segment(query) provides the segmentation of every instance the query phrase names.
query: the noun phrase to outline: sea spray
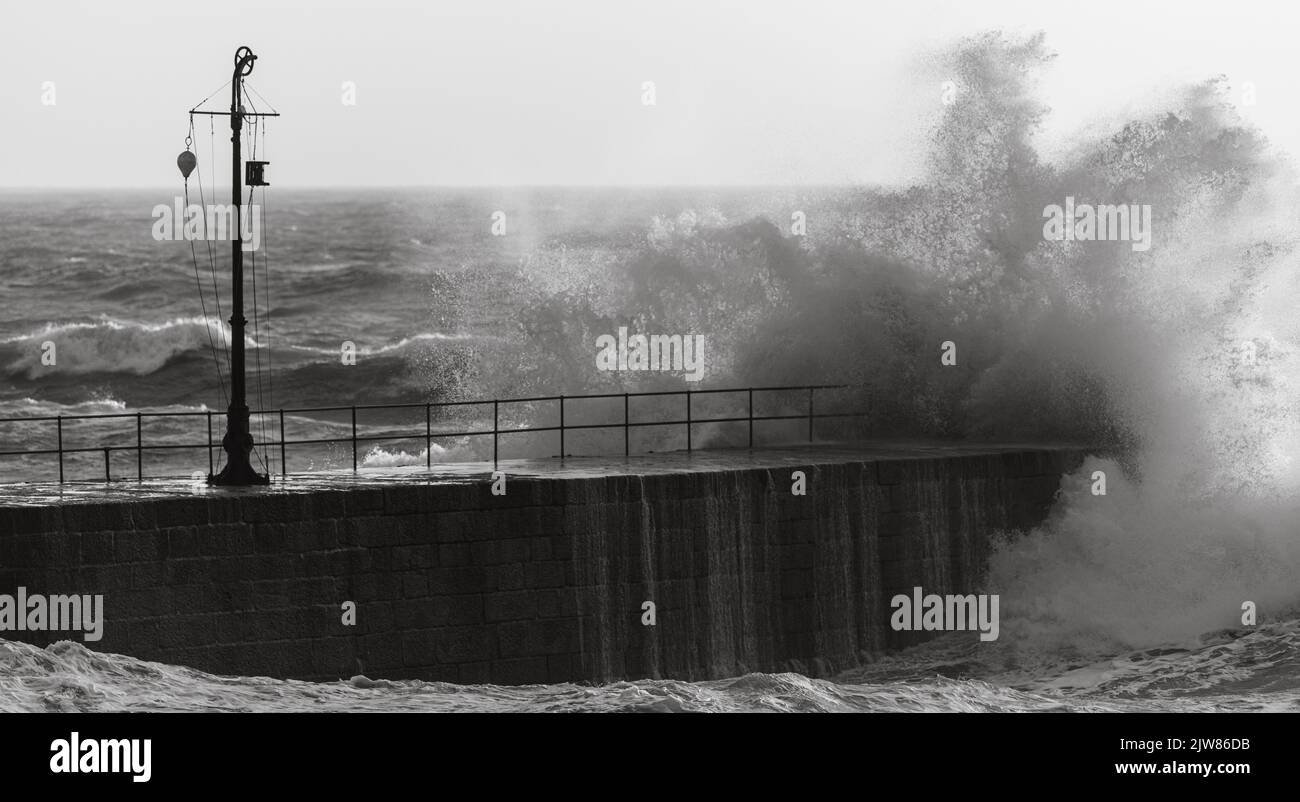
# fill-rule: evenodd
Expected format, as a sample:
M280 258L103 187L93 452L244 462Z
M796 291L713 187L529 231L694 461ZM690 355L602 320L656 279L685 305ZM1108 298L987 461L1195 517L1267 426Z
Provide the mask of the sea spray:
M640 330L708 331L721 368L710 375L718 383L784 384L833 377L856 384L872 433L1092 442L1121 460L1096 461L1069 480L1053 519L1035 534L995 554L989 585L1002 596L1004 636L1062 641L1073 647L1124 648L1183 638L1233 624L1245 600L1279 614L1299 597L1300 562L1294 532L1300 485L1295 318L1289 300L1298 296L1294 174L1226 102L1222 81L1200 83L1094 139L1080 138L1063 156L1049 160L1034 147L1039 124L1050 110L1034 95L1034 74L1052 59L1041 36L1018 40L995 33L966 40L942 60L964 89L933 130L927 180L906 190L814 193L809 234L796 241L766 219L727 221L694 215L659 221L641 254L611 265L610 293L557 293L529 309L529 330L555 334L531 344L557 355L586 346L587 336L635 321ZM1066 243L1043 239L1043 210L1066 197L1139 207L1141 236L1152 235L1150 248L1086 239ZM963 348L958 365L941 369L938 344L951 340ZM1107 472L1110 494L1091 494L1092 470ZM624 388L664 379L619 375Z

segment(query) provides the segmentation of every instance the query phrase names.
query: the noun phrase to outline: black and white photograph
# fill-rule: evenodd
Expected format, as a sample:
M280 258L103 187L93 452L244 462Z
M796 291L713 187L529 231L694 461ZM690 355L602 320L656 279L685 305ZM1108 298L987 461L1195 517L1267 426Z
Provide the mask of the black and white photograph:
M637 736L690 749L740 748L712 724L541 724L537 721L733 721L736 717L469 716L413 719L395 713L852 713L871 719L749 718L733 737L863 749L912 776L1005 765L1008 749L1050 757L1055 784L1098 781L1119 789L1198 782L1220 794L1284 771L1276 713L1300 712L1300 83L1295 44L1300 12L1284 2L701 0L85 1L7 3L0 17L0 712L3 767L52 788L199 783L180 766L226 766L233 736L315 752L324 773L337 737L374 749L399 730L485 744L525 731L542 744L567 738L635 753ZM904 751L897 733L954 743L952 764ZM998 782L1029 789L1036 757ZM339 782L367 776L360 759L338 762Z

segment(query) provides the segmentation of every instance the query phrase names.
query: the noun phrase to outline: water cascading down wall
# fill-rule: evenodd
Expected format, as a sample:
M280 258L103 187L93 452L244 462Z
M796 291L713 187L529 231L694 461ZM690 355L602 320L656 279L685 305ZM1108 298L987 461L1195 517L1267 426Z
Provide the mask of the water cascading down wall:
M696 680L760 671L794 670L823 676L925 636L889 629L889 598L918 586L939 594L977 591L993 534L1033 526L1045 516L1062 474L1078 466L1084 452L1067 449L1036 449L921 457L785 457L781 467L726 467L584 477L508 476L505 496L492 495L490 481L413 478L326 488L226 492L91 503L0 505L0 594L104 594L104 636L87 647L219 673L330 680L356 676L509 684L657 677ZM4 632L0 637L43 645L82 638L79 632ZM806 494L792 494L795 470L805 473Z

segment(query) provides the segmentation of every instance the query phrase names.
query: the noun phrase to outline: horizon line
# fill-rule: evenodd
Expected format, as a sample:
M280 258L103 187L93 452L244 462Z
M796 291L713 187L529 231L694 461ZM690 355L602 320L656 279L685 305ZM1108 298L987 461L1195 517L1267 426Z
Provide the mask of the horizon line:
M727 183L714 184L696 183L670 184L530 184L390 184L346 185L327 184L315 185L279 185L283 188L294 190L369 191L434 189L441 190L525 190L548 189L640 190L685 189L708 190L743 189L856 189L905 188L914 185L906 183L893 184L889 183L846 182L842 183ZM0 185L0 192L66 192L89 191L154 191L175 188L162 185L135 185L125 186L103 185L69 185L47 186L25 185ZM229 184L217 184L218 188L229 188Z

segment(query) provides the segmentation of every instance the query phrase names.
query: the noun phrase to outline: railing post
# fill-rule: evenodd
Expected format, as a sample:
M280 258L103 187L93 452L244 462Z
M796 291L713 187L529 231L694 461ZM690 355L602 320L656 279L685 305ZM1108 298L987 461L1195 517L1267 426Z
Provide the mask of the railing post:
M688 453L692 451L692 429L691 390L686 390L686 428Z
M142 413L137 412L137 481L142 482L143 455L142 436Z
M105 460L105 478L106 482L111 482L110 461L110 448L103 448Z
M809 443L813 443L814 433L814 394L815 388L809 386L808 393L808 439Z
M563 460L565 456L565 400L564 395L559 395L559 405L560 445L560 458Z
M63 439L63 433L62 416L60 415L57 420L58 452L59 474L59 480L60 484L64 483Z
M431 404L426 403L426 468L431 470Z
M279 411L280 437L280 452L281 458L282 478L287 478L286 448L286 442L284 412L283 407Z
M630 456L630 429L629 425L630 421L629 412L629 395L626 391L624 394L624 433L625 457Z
M355 473L357 470L357 437L356 414L356 408L354 404L351 408L351 432L352 446L353 468Z
M209 478L214 474L213 441L212 416L212 411L207 409L207 419L208 441L207 447L209 460Z
M499 400L494 399L493 404L494 409L493 430L493 455L494 471L498 468L499 429Z
M753 388L748 388L748 448L753 449L753 426L754 422L753 415Z

